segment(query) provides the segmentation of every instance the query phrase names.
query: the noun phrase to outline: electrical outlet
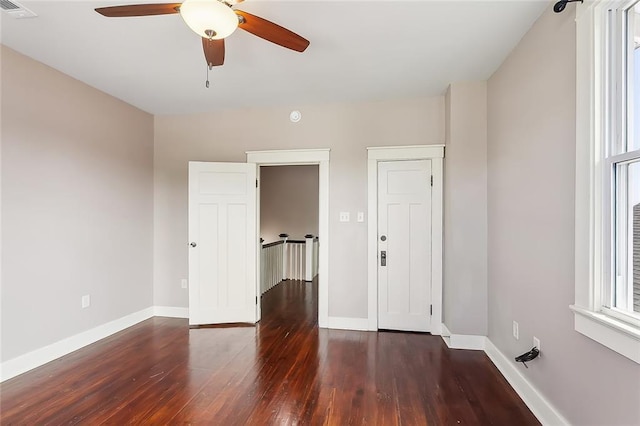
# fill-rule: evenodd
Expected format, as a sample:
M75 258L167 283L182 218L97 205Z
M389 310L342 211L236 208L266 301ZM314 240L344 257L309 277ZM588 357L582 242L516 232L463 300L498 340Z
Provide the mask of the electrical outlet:
M81 307L84 308L88 308L90 305L90 295L83 295L81 299Z
M512 328L513 337L517 340L519 340L519 324L515 321L513 321Z
M181 279L181 288L186 289L188 287L188 283L187 279Z
M537 348L538 350L542 349L540 347L540 340L536 337L534 335L533 340L533 346Z

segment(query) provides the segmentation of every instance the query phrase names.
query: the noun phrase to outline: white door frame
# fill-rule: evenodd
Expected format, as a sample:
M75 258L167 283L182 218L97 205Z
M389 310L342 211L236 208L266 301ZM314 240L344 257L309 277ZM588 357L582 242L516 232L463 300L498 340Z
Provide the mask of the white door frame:
M432 161L433 186L432 191L432 205L431 288L431 301L433 308L431 323L431 334L442 335L442 311L443 229L443 169L444 145L420 145L418 146L368 147L368 255L368 322L369 330L378 330L378 301L377 256L378 196L377 192L378 172L378 161L418 160L427 159Z
M318 326L324 328L328 327L328 282L329 260L329 171L330 149L321 149L274 150L264 151L250 151L246 152L248 163L254 163L258 166L301 165L310 165L317 164L319 168L319 218L318 231L319 235L318 272ZM258 217L256 242L260 240L260 226ZM260 270L260 256L257 256L257 274ZM260 280L258 276L257 285L257 290L260 295Z

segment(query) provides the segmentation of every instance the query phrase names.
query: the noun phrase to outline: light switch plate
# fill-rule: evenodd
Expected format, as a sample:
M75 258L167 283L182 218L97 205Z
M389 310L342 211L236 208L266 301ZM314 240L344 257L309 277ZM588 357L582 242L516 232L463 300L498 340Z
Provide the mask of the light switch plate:
M364 222L364 212L358 212L357 215L357 222Z
M340 222L349 222L350 220L350 213L348 212L340 212L339 219Z

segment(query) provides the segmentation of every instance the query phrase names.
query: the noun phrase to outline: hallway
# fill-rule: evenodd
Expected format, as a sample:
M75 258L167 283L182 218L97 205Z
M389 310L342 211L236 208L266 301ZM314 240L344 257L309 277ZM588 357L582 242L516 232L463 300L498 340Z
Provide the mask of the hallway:
M317 327L318 307L318 285L317 278L311 283L298 280L291 280L283 281L270 290L264 293L261 300L262 314L262 320L259 324L259 328L270 328L284 326L291 323L310 329Z
M347 424L410 425L440 424L523 425L539 424L482 351L448 350L440 337L422 334L386 332L380 333L317 329L317 285L287 280L263 295L263 321L255 327L229 327L188 329L186 320L156 317L0 385L2 424L181 424L185 423L239 425Z

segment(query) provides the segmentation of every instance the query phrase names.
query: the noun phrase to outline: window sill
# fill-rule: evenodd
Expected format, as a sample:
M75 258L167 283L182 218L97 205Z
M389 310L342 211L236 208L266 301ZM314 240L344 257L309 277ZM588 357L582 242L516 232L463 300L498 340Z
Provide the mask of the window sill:
M640 364L640 328L634 326L612 317L574 305L569 306L574 311L575 330L607 347L639 364Z

